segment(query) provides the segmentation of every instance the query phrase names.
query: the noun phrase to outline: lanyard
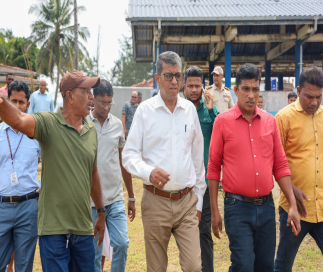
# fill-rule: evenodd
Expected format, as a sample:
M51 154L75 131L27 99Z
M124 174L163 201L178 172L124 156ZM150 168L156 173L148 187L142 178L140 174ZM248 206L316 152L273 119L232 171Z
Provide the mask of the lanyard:
M12 173L14 169L13 165L14 167L13 161L16 154L19 148L21 142L24 135L22 135L16 150L14 154L12 156L12 152L9 138L8 134L8 130L6 130L7 138L10 152L12 163Z

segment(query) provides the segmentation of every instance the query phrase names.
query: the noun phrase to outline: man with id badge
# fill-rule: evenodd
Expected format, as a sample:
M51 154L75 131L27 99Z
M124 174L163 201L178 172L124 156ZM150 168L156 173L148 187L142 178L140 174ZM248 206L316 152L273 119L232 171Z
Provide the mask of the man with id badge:
M12 252L15 251L15 271L32 271L36 244L38 235L37 234L38 205L37 201L39 185L37 180L38 157L40 154L40 150L38 142L29 138L25 135L3 122L0 126L0 209L0 237L1 241L0 246L0 271L3 272L10 261ZM27 112L29 106L30 90L26 83L19 81L15 81L9 85L8 94L9 101L17 107L22 112Z

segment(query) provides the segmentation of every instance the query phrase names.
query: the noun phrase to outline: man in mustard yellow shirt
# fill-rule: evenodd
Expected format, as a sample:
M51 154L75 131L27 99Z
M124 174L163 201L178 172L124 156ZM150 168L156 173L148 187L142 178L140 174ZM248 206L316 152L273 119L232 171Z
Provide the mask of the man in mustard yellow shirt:
M277 255L275 262L275 272L282 271L292 271L294 260L301 242L308 233L314 238L323 255L323 167L322 163L323 157L323 108L321 104L323 89L323 75L322 70L313 66L304 69L300 76L299 85L297 88L299 98L293 103L289 105L277 113L276 119L280 133L280 137L285 151L291 173L291 177L301 221L301 230L297 237L293 234L291 226L287 226L286 222L289 205L285 197L281 191L279 200L280 228L280 240Z

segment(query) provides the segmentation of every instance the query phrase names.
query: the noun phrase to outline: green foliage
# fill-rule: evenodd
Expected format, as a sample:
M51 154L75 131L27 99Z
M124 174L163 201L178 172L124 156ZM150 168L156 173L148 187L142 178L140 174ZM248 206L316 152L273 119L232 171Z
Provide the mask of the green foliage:
M32 31L31 37L29 38L34 44L38 44L40 47L36 60L37 70L40 73L45 73L48 71L50 77L53 82L55 73L56 77L55 105L56 103L60 77L68 71L71 71L74 67L74 26L72 23L74 12L73 0L40 0L37 4L33 4L29 9L29 13L36 15L38 19L31 25ZM86 48L81 41L78 41L79 49L79 60L81 61L89 55ZM87 28L79 26L78 29L78 35L80 39L86 41L90 34ZM77 12L85 10L84 6L79 6Z
M12 31L9 29L6 30L2 29L0 31L0 63L25 69L28 69L28 65L26 63L27 59L33 71L36 71L36 57L39 50L36 46L26 39L21 37L14 37Z
M107 76L110 80L111 83L115 86L131 86L135 84L151 78L153 77L152 63L136 63L133 57L132 38L130 37L123 36L123 40L119 40L120 48L119 54L119 58L114 63L114 67L109 71Z

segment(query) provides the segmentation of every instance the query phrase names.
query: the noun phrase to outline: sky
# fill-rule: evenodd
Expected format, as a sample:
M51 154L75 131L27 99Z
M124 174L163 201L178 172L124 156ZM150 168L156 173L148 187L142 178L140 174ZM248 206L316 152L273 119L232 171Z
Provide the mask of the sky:
M91 36L85 44L90 55L92 57L96 56L96 51L99 25L101 28L100 70L106 72L114 66L114 61L118 58L119 52L119 45L118 40L122 39L122 35L131 36L131 28L125 20L128 7L128 0L77 0L78 7L82 5L86 7L86 11L81 12L78 19L79 25L88 28ZM13 35L17 37L29 37L31 33L31 25L36 19L35 15L29 14L28 15L29 7L33 4L39 3L37 0L10 0L10 8L2 10L0 18L0 28L9 29L13 30ZM53 95L55 86L48 81L49 92ZM70 23L74 24L74 20Z

